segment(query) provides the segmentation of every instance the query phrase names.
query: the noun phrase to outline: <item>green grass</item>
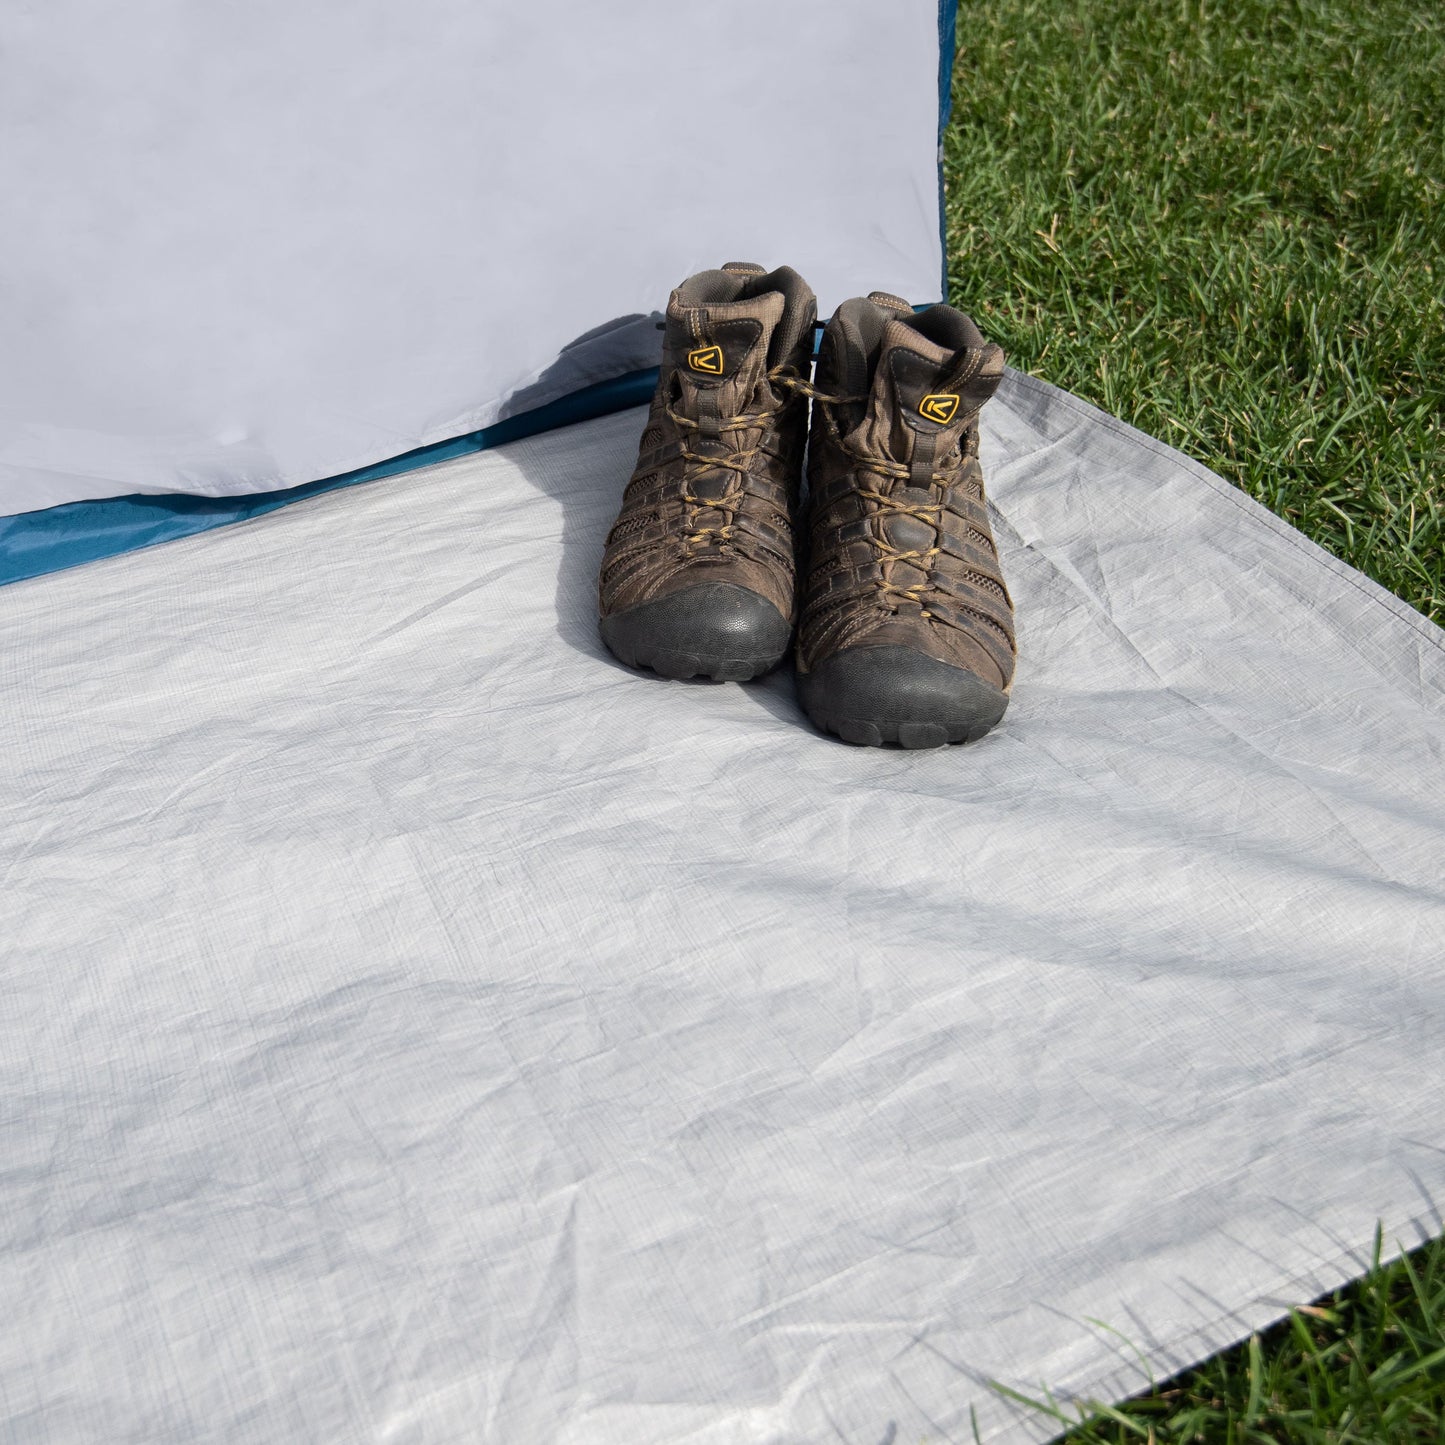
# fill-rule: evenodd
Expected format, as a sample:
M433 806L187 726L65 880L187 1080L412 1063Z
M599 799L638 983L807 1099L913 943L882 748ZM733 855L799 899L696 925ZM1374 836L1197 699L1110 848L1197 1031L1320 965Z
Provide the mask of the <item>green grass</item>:
M964 0L946 159L951 298L1008 350L1013 364L1081 395L1199 459L1438 623L1445 617L1445 4L1347 0L1126 3L1122 0ZM1442 1442L1445 1432L1445 1238L1165 1385L1072 1431L1069 1445L1130 1441L1285 1442Z
M1434 1445L1445 1437L1445 1238L1382 1266L1377 1236L1374 1266L1362 1280L1315 1304L1300 1307L1269 1331L1124 1405L1096 1407L1091 1419L1061 1437L1070 1445L1135 1445L1139 1442L1207 1442L1228 1445L1280 1442L1298 1445ZM1072 1418L1047 1397L1037 1400L1003 1391L1066 1424Z
M1008 350L1012 364L1074 391L1199 459L1438 623L1445 617L1445 119L1445 5L1431 0L1123 4L1123 0L1005 0L982 6L961 4L954 118L945 143L951 298Z

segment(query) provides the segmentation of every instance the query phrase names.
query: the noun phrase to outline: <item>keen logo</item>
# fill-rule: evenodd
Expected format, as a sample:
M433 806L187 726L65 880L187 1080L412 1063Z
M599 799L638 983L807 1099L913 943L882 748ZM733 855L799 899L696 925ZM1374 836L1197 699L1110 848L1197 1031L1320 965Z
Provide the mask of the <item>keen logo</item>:
M957 394L931 394L922 398L918 407L919 414L927 420L946 425L954 416L959 406L960 398Z
M719 345L713 345L693 350L687 354L687 364L691 370L710 375L722 375L724 368L724 359L722 349Z

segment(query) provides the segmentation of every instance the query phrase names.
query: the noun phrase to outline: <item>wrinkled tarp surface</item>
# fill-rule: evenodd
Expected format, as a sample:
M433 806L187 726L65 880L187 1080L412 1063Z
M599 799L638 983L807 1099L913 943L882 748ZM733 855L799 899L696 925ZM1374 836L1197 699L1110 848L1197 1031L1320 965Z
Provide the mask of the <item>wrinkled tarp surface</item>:
M1047 1435L1049 1427L987 1384L1119 1397L1181 1366L1363 1269L1378 1220L1391 1250L1439 1230L1445 1182L1445 651L1439 631L1193 463L1041 383L1013 377L986 414L984 454L1019 615L1022 659L1011 712L982 744L940 752L857 751L814 734L797 711L786 672L752 687L664 684L613 665L594 636L595 568L642 422L636 411L309 501L248 524L0 590L0 940L0 1436L25 1441L492 1441L515 1445L873 1445L972 1440Z

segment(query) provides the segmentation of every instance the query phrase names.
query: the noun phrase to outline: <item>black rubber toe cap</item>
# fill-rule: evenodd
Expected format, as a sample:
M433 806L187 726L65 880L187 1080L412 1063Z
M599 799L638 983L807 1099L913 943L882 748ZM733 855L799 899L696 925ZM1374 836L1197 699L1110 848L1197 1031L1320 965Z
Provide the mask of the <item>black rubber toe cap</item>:
M874 746L891 742L910 748L934 747L981 738L1001 719L1009 701L1007 695L968 670L954 667L900 646L846 648L798 678L799 696L807 713L819 727L854 743Z
M627 666L651 668L667 678L685 678L702 675L721 681L741 681L760 675L778 664L788 649L793 628L770 601L749 589L732 584L711 582L693 586L600 619L601 636L612 653Z

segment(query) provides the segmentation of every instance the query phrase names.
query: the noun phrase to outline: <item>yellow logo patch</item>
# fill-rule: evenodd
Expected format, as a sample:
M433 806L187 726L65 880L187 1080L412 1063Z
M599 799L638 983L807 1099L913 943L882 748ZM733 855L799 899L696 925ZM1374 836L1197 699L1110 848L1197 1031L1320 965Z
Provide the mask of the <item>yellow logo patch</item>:
M931 394L923 397L918 408L920 415L929 420L942 424L948 423L954 416L960 403L960 397L956 394Z
M721 347L715 344L707 347L692 350L687 355L687 363L690 369L702 373L712 375L722 375L724 368L724 359Z

